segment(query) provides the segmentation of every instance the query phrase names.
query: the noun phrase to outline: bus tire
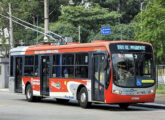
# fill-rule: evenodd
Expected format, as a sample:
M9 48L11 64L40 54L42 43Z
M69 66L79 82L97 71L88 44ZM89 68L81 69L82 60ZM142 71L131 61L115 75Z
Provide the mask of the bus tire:
M129 103L120 103L119 105L121 109L127 109L129 105Z
M88 95L87 91L85 87L81 88L81 89L79 93L78 101L79 105L83 108L88 108L91 104L92 103L88 102Z
M35 101L35 97L33 95L32 87L29 83L26 88L26 98L28 102L34 102Z

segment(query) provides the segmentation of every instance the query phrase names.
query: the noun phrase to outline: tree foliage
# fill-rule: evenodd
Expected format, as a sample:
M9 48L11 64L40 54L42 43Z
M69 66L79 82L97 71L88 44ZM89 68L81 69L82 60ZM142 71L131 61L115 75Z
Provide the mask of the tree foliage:
M89 37L92 30L93 32L96 33L100 30L100 28L103 24L107 24L111 26L118 24L118 19L119 19L121 15L116 12L109 12L108 9L104 8L101 8L101 7L97 5L98 6L94 6L88 9L87 9L83 6L67 6L62 8L62 14L59 18L59 21L62 23L69 23L71 24L78 29L78 26L81 26L81 30L82 42L88 42L88 35Z
M147 8L148 9L143 11L137 15L138 25L136 26L135 33L135 38L136 40L148 42L152 44L154 49L157 63L165 63L164 58L165 60L165 53L164 55L165 49L165 41L164 43L165 37L165 8L163 4L159 4L164 2L163 0L159 0L153 3L148 4Z
M143 7L145 6L148 1L149 0L88 0L92 2L98 3L102 6L101 7L110 9L108 10L110 11L116 11L120 13L121 15L122 13L122 16L120 20L122 24L129 23L134 19L134 15L135 17L140 11L141 3L143 3Z

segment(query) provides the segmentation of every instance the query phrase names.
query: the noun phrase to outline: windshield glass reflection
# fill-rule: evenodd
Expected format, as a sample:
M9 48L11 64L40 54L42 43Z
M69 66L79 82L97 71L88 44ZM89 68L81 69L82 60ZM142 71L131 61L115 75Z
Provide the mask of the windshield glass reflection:
M144 79L152 79L152 71L151 73L152 67L152 55L150 54L138 54L140 53L128 54L118 53L116 54L112 54L113 65L114 71L113 75L114 77L114 83L119 86L128 87L144 87L151 86L151 83L148 83L142 84L143 83L137 84L137 79L142 81Z

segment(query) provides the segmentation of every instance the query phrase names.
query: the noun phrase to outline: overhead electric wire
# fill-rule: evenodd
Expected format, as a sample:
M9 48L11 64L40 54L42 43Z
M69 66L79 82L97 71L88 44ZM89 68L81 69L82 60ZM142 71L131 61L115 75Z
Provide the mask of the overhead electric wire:
M55 38L50 35L43 32L35 29L23 24L18 22L19 21L11 20L14 22L24 27L32 30L40 33L41 34L43 34L49 37L57 42ZM44 28L37 26L36 26L32 24L22 20L14 16L11 16L14 18L22 22L37 28L40 29L44 30ZM51 33L56 36L60 38L61 40L63 37L59 35L52 32L53 31L49 31L47 32ZM1 16L7 19L10 19L10 17L0 14Z
M34 25L23 20L21 20L21 19L14 16L11 16L14 18L22 22L37 28L44 30L44 28ZM47 31L50 33L51 33L56 36L60 38L61 38L63 37L51 31Z

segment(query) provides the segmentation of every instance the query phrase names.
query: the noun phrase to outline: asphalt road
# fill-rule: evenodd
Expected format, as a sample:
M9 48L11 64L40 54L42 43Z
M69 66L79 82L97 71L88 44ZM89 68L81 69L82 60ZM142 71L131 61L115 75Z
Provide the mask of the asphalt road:
M89 109L84 109L80 107L79 107L77 103L73 101L68 103L69 104L60 104L58 103L54 100L49 99L45 99L40 102L36 102L32 103L26 101L24 95L5 92L0 91L0 120L165 120L165 109L153 108L134 106L130 106L127 110L121 109L116 105L103 105L96 104L98 105L94 105Z

